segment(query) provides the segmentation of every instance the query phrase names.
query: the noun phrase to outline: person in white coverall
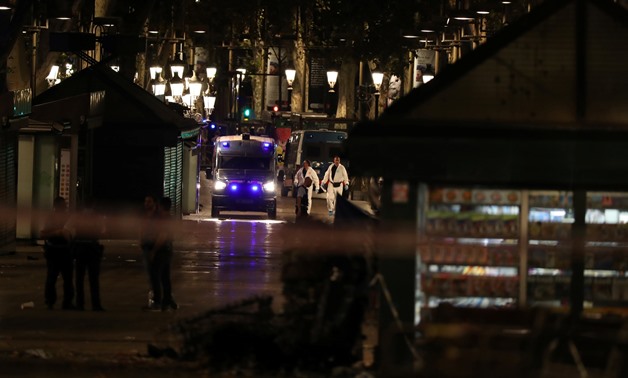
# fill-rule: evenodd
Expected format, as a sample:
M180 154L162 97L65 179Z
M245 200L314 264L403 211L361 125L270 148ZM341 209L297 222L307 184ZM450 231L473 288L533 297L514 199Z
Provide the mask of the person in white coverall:
M334 214L336 203L336 196L342 196L343 192L348 190L349 180L348 174L345 167L340 162L340 157L334 155L333 164L329 166L323 178L322 182L323 186L326 186L327 194L326 198L327 202L327 206L329 217Z
M309 186L308 191L308 201L309 205L306 213L310 214L312 207L312 194L314 190L318 190L320 183L320 181L316 172L310 165L310 160L304 160L302 166L295 175L296 186L298 187L303 185L306 177L309 177L312 181L312 185Z

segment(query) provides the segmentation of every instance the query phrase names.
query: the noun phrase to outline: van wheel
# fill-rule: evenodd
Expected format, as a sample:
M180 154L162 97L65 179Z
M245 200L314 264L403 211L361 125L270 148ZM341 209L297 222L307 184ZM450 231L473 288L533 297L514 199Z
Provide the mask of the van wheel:
M276 209L271 209L273 210L268 210L268 218L272 220L275 220L277 216L277 214Z
M212 205L211 210L211 216L212 218L216 218L218 217L220 212L219 211L214 205Z
M273 220L276 219L277 215L277 207L276 202L273 202L271 206L269 206L267 210L268 218Z

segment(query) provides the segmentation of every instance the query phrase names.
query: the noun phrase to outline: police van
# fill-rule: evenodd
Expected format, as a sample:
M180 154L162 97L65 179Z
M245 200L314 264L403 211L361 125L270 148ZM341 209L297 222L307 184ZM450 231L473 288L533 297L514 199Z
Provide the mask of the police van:
M312 168L316 171L321 181L329 165L333 163L333 157L336 155L340 156L343 147L343 143L347 137L348 132L324 129L317 130L300 130L292 132L286 144L286 149L284 163L284 170L280 173L280 177L283 178L283 185L281 189L281 195L286 197L291 190L295 194L293 178L298 168L304 160L309 160Z
M277 212L275 188L276 176L276 148L274 139L266 137L252 136L248 134L235 135L218 137L215 142L213 151L211 172L208 172L208 178L213 179L211 213L212 217L218 217L221 211L244 211L265 212L270 219L275 219Z

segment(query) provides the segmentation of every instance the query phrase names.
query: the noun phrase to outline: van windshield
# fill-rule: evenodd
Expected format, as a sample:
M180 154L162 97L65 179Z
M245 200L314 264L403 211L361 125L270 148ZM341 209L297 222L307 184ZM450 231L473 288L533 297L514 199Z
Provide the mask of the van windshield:
M228 169L251 170L270 170L273 159L266 157L256 157L234 156L220 156L218 162L218 169Z
M332 161L334 156L338 155L339 156L342 150L342 145L339 143L324 144L326 143L317 142L319 143L310 143L304 144L303 156L308 159L312 161Z

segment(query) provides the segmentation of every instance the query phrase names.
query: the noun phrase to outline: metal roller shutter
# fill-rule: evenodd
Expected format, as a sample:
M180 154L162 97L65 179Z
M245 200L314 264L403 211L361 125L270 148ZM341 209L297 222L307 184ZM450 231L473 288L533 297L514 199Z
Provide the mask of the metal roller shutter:
M16 221L15 212L8 209L14 209L16 205L17 165L17 134L14 132L2 132L0 139L0 207L2 216L0 216L0 247L11 243L15 241L16 229Z
M164 176L164 196L170 197L172 201L172 213L177 217L181 216L182 208L182 176L183 142L179 141L175 147L165 147Z

